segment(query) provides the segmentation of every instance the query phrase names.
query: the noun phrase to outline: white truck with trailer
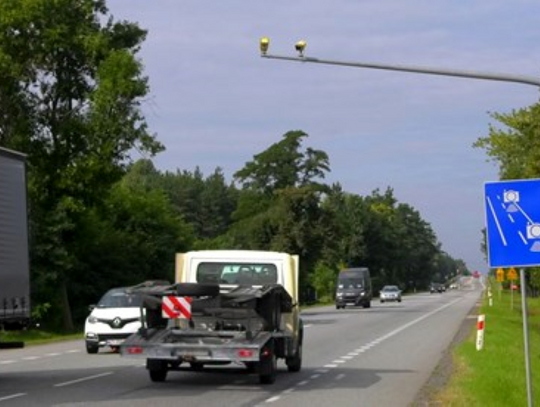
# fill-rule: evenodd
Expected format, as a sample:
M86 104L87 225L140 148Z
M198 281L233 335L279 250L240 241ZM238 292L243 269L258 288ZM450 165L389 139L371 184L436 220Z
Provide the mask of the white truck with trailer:
M203 371L205 366L233 364L245 366L248 373L257 373L261 384L272 384L276 378L278 359L284 359L289 372L301 371L302 358L303 329L298 302L299 256L278 252L239 250L208 250L176 254L176 284L159 287L134 287L133 290L144 295L141 310L142 326L138 332L128 337L120 347L120 352L123 357L145 358L151 381L165 381L169 371L189 369Z
M8 149L0 148L0 330L17 330L28 326L30 319L30 277L28 231L27 202L26 161L25 155ZM19 347L25 346L22 342L5 342L0 340L0 349Z

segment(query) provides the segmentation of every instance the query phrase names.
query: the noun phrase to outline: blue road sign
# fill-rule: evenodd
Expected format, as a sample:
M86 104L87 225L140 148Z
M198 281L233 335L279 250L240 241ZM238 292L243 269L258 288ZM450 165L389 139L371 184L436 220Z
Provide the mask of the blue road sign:
M485 201L488 259L490 267L494 268L503 267L515 267L536 266L540 265L540 179L529 179L494 182L485 183Z

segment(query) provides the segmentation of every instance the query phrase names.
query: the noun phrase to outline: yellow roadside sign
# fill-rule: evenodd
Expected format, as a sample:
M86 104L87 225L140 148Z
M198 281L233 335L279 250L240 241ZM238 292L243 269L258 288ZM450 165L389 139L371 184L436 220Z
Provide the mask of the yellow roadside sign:
M504 270L502 268L498 268L496 274L496 280L499 282L503 282L504 280Z
M510 268L507 274L507 279L510 280L517 280L517 273L514 267Z

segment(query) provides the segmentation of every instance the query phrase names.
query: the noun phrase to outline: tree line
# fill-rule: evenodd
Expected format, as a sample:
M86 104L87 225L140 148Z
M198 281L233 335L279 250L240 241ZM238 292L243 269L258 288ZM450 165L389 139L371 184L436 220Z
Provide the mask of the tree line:
M217 163L214 173L205 176L199 169L159 172L150 159L165 148L149 130L141 106L149 90L138 53L147 33L135 23L115 20L109 13L104 0L3 0L0 4L0 145L26 153L28 164L32 296L34 316L51 329L74 330L87 316L87 307L113 286L132 285L148 279L173 279L174 254L179 251L222 248L277 250L301 255L301 288L313 287L321 298L331 299L338 269L352 264L371 267L376 288L388 282L410 289L423 289L433 280L446 281L458 271L467 272L466 264L444 252L431 227L412 206L397 201L391 188L373 191L368 197L345 192L339 183L329 185L323 181L331 169L327 153L306 146L307 133L292 129L238 170L229 181ZM151 158L132 162L131 153L135 150Z

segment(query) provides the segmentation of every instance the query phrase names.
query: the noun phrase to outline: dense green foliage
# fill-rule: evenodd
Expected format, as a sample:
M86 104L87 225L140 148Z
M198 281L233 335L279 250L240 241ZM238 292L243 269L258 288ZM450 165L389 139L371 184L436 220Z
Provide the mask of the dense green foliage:
M285 251L301 255L301 289L313 286L321 297L331 298L339 267L365 265L372 269L376 288L386 283L400 284L405 289L425 288L433 278L443 282L466 270L465 264L443 252L431 227L413 207L396 201L391 188L363 197L343 191L339 184L329 185L323 181L331 166L326 152L303 146L309 135L299 130L287 132L280 140L252 157L228 182L220 167L207 177L198 169L160 172L148 158L132 163L131 154L136 151L150 157L164 148L149 131L139 107L149 88L136 55L147 33L135 24L110 18L104 0L2 0L0 6L0 145L28 154L33 308L45 327L70 331L84 320L88 307L109 287L139 283L146 279L173 279L174 252L193 249L234 248Z

